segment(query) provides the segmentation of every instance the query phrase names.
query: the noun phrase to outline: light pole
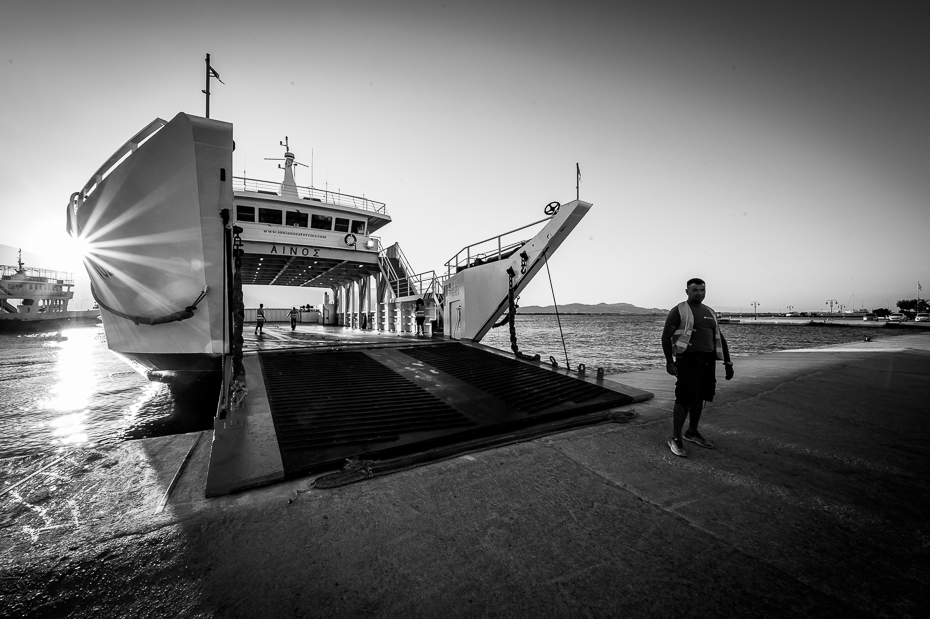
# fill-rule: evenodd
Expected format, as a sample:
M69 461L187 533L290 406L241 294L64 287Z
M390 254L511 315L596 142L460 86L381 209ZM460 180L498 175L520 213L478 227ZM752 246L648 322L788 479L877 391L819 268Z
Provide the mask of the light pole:
M793 307L792 305L788 305L787 307L788 313L791 313L793 309Z
M754 307L754 319L755 321L756 317L757 308L760 304L761 303L755 301L750 304Z
M834 299L830 299L825 302L826 305L827 303L830 307L830 315L832 319L832 317L834 304L838 304L838 301Z

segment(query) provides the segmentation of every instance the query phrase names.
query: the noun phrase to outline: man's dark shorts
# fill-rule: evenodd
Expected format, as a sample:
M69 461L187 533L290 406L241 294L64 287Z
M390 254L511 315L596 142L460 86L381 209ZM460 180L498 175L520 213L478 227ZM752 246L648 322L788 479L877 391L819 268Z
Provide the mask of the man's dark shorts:
M716 358L715 353L691 353L678 356L676 363L678 373L675 391L676 402L685 406L690 406L702 401L711 402L714 396L716 380L715 374Z

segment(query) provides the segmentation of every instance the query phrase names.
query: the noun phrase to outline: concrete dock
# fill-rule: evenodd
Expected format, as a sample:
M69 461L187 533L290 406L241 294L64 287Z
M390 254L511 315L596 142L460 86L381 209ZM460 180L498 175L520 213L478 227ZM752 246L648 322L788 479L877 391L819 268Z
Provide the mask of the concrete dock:
M0 614L21 617L437 617L783 617L917 617L930 590L930 432L925 425L930 391L930 333L917 333L858 344L735 358L736 379L718 382L718 396L704 414L701 431L716 447L708 451L686 442L689 458L676 458L668 449L673 379L660 370L619 375L620 381L657 394L655 399L630 405L638 415L628 423L599 425L478 452L331 490L314 489L311 478L302 478L223 497L204 499L212 433L203 433L163 510L158 511L166 491L197 437L193 434L125 443L110 449L89 449L58 459L2 461L0 470Z

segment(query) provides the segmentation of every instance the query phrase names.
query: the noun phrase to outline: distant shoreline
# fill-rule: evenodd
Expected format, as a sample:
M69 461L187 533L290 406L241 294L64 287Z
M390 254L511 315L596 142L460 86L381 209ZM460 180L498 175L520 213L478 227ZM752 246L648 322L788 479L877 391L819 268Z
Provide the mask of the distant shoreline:
M559 311L558 315L588 315L611 316L661 316L665 313L653 312L632 313L620 312L585 312ZM518 310L518 315L554 315L558 312L552 311L534 311L526 312Z

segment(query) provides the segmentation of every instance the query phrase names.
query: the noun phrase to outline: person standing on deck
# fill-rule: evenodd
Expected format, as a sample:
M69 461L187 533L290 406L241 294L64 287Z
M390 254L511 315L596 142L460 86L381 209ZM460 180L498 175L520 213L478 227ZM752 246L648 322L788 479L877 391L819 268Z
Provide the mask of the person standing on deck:
M265 320L265 316L263 306L261 303L257 311L255 335L263 335L263 327Z
M299 312L296 307L292 306L292 310L288 314L290 320L291 328L292 332L295 331L298 317L299 316Z
M680 303L668 313L662 336L662 345L667 364L666 368L669 375L677 376L673 420L673 437L668 440L669 447L676 456L687 457L682 438L707 449L714 448L697 430L704 403L713 400L716 382L715 373L717 359L724 361L726 381L733 378L734 371L726 341L719 328L714 310L703 304L706 292L705 281L695 277L686 283L687 300ZM688 429L682 436L682 430L687 417L689 421Z
M424 324L426 315L425 306L423 299L417 298L415 305L416 331L416 336L425 335L425 329Z

